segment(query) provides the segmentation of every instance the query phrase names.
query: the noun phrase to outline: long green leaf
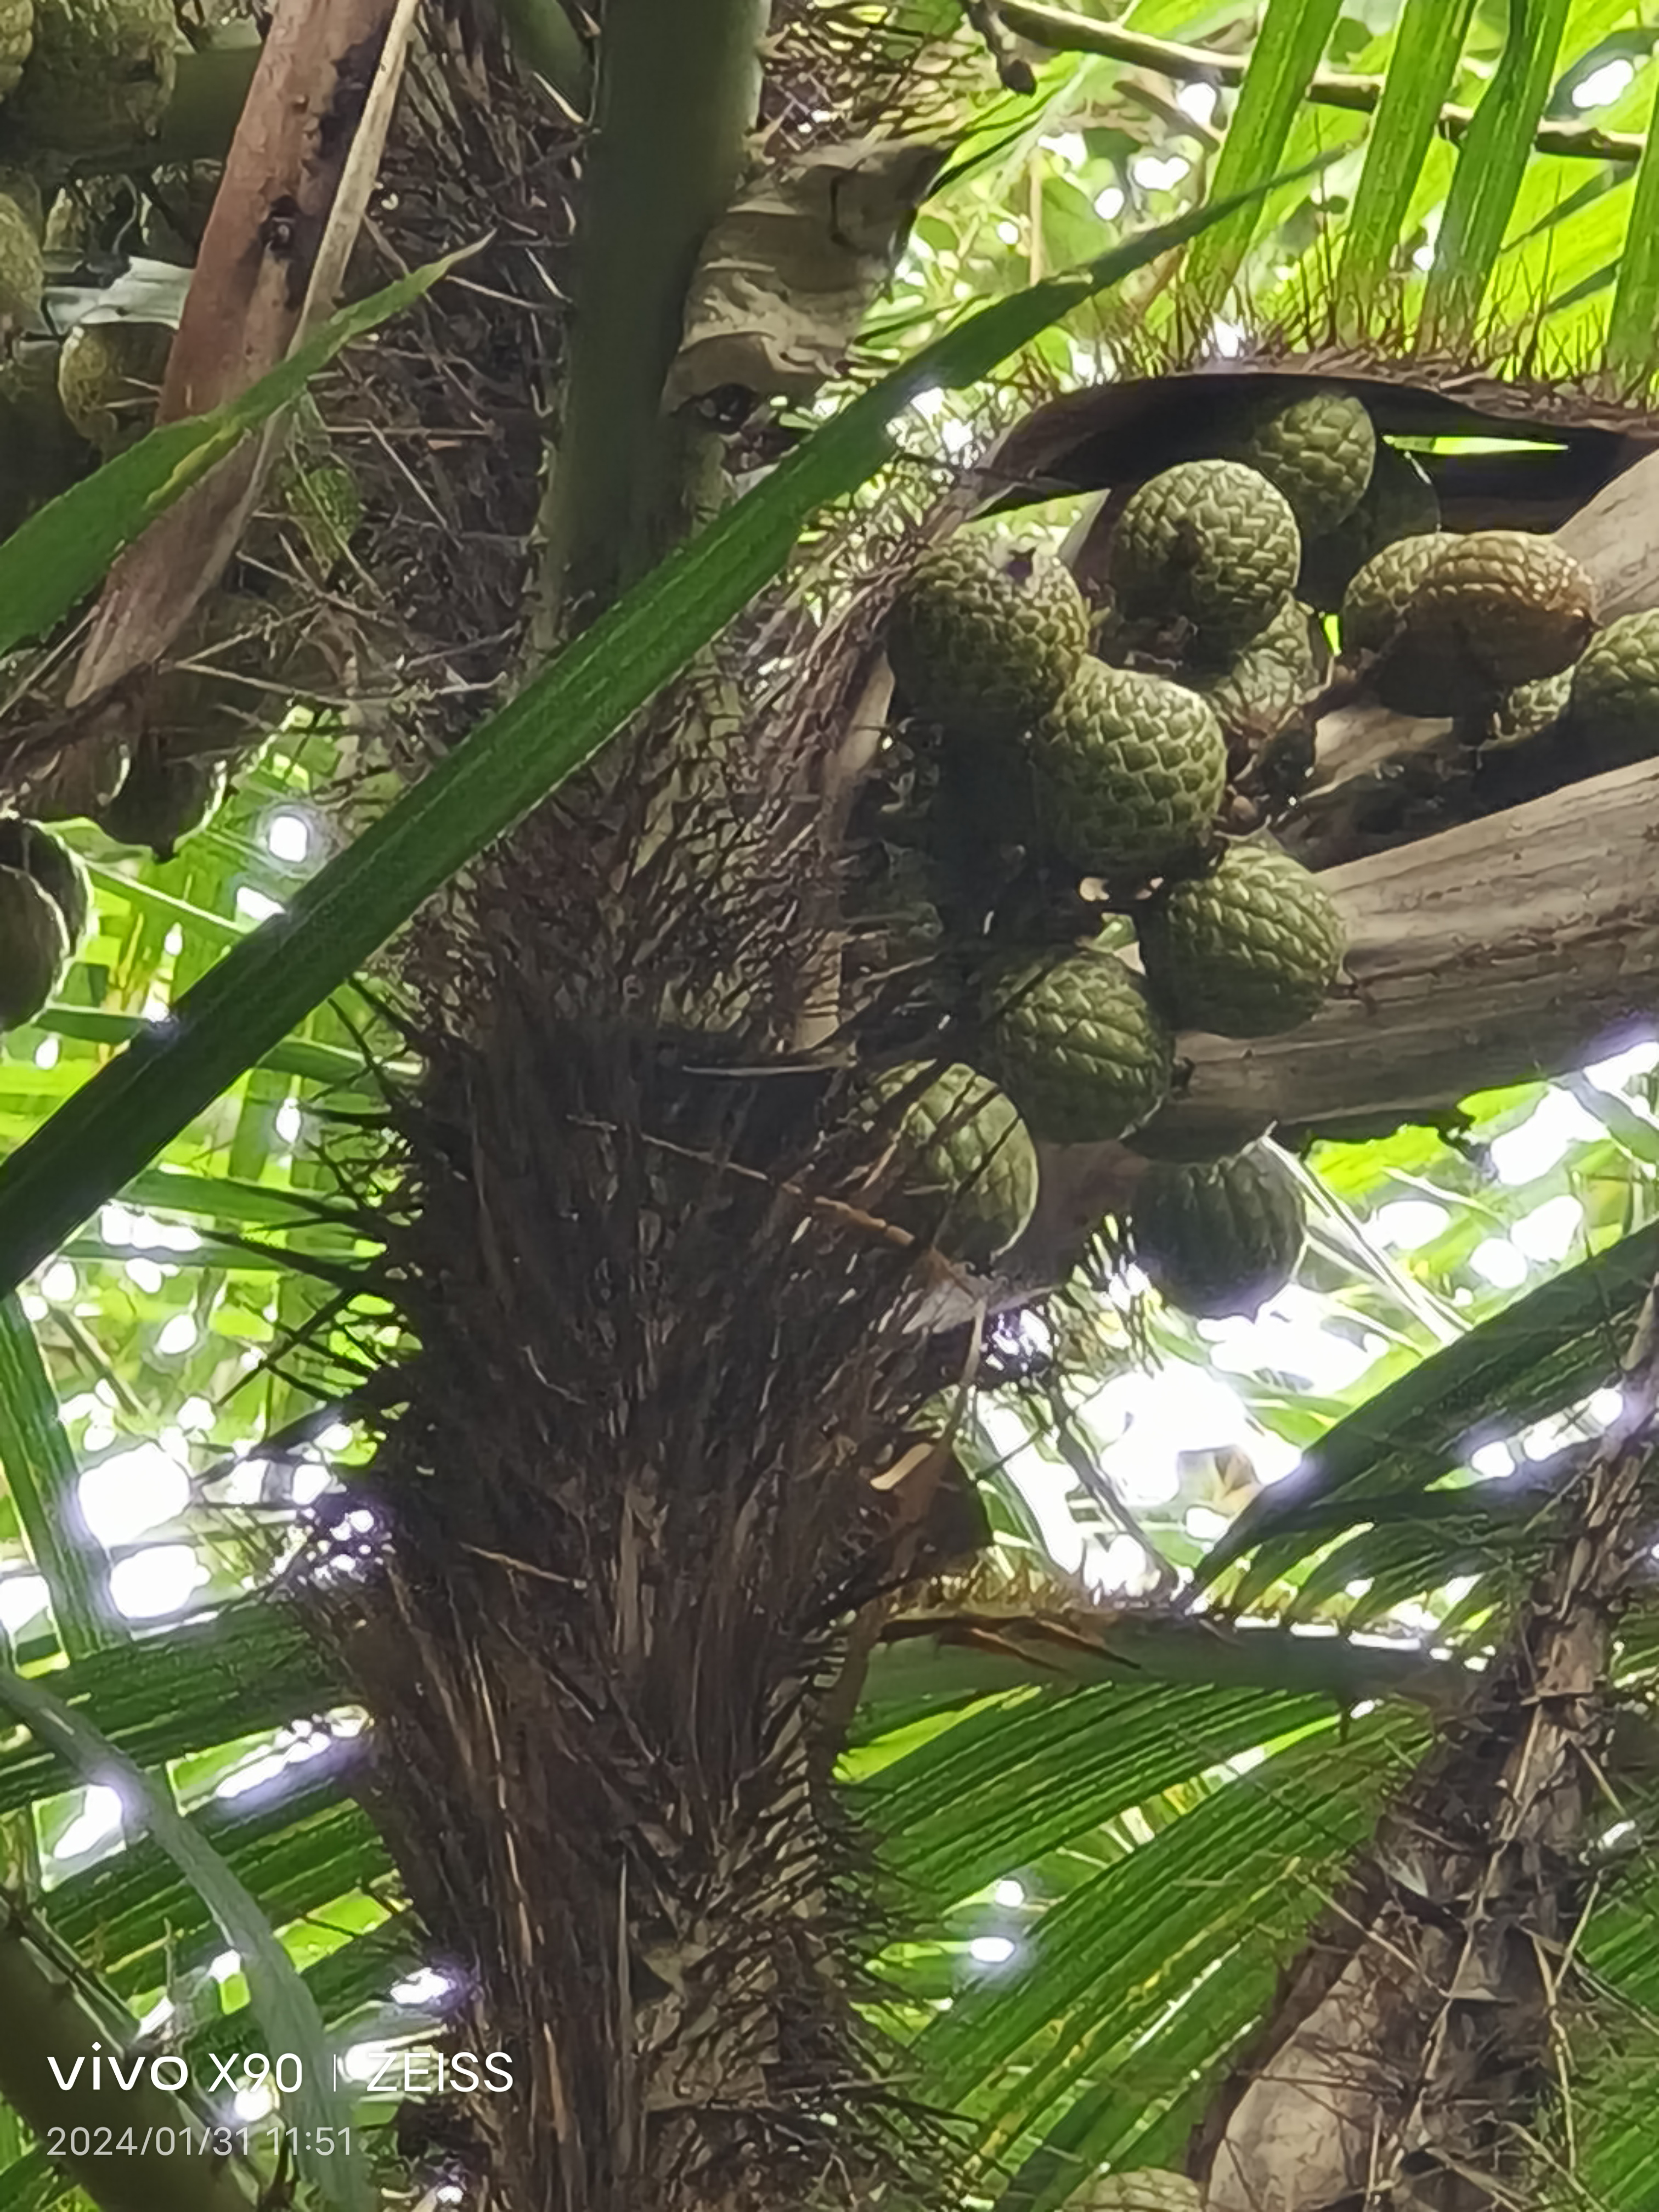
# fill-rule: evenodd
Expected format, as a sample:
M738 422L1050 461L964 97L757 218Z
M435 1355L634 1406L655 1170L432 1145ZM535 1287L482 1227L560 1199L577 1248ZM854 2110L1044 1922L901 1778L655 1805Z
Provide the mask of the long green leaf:
M305 1915L320 1914L333 1900L386 1876L387 1861L373 1825L338 1783L323 1781L289 1790L275 1802L251 1811L244 1800L211 1802L189 1815L281 1928ZM52 1892L52 1929L70 1946L96 1949L104 1978L117 1994L131 2000L165 1984L170 1972L205 1962L215 1948L211 1916L195 1892L149 1838L138 1838L125 1850L64 1879Z
M0 1668L0 1705L23 1722L35 1736L88 1783L116 1784L127 1813L173 1861L208 1907L225 1942L239 1954L267 2053L293 2055L300 2063L301 2080L286 2103L296 2131L296 2165L325 2203L344 2212L371 2212L373 2201L362 2155L349 2148L329 2158L315 2154L308 2130L349 2129L350 2102L333 2087L333 2051L316 2000L289 1960L262 1910L203 1833L180 1814L168 1792L158 1786L80 1713L35 1682Z
M938 1912L1014 1868L1097 1828L1102 1822L1271 1740L1334 1726L1332 1706L1321 1699L1253 1692L1156 1687L1091 1688L1060 1703L998 1702L969 1712L851 1790L885 1844L884 1857L912 1899Z
M1462 142L1438 233L1433 266L1424 291L1423 342L1431 349L1460 351L1470 344L1503 242L1551 84L1571 0L1510 0L1510 32L1496 70Z
M403 926L430 894L581 766L780 573L808 519L869 479L893 453L892 424L922 392L970 386L1066 313L1271 187L1259 185L1252 193L1199 210L1113 249L1077 274L1054 278L983 310L927 348L812 434L763 483L631 592L299 891L287 912L264 923L183 997L173 1013L112 1060L0 1167L0 1288L15 1283Z
M136 1764L148 1767L224 1743L227 1735L289 1723L300 1714L315 1715L343 1704L346 1692L293 1618L268 1601L237 1604L210 1620L190 1624L125 1647L100 1651L52 1675L53 1686ZM63 1789L62 1770L52 1753L26 1735L0 1752L0 1813L12 1811Z
M1218 307L1250 245L1266 191L1261 182L1280 167L1292 125L1339 15L1341 0L1269 0L1216 168L1212 188L1218 202L1237 193L1246 200L1237 211L1215 222L1189 252L1183 276L1186 287L1206 317Z
M117 1630L103 1586L101 1555L82 1522L76 1492L79 1472L74 1451L60 1419L56 1396L33 1329L15 1291L0 1299L0 1463L34 1563L47 1584L54 1621L65 1653L72 1661L125 1639Z
M1401 15L1354 199L1346 224L1336 283L1340 300L1357 314L1363 315L1389 281L1407 216L1442 109L1449 94L1474 0L1407 0Z
M909 2053L921 2094L941 2107L988 2112L981 2143L1000 2147L1040 2123L1093 2071L1121 2071L1132 2051L1137 2064L1121 2086L1128 2106L1159 2073L1152 2047L1159 2024L1243 1938L1263 1950L1322 1899L1321 1873L1370 1830L1382 1790L1398 1773L1401 1753L1420 1740L1420 1731L1401 1716L1370 1715L1339 1745L1327 1731L1300 1740L1209 1795L1046 1911L1032 1929L1022 1972L971 1985L921 2033ZM1031 1863L1023 1851L1006 1863L1010 1872Z
M1496 1423L1510 1433L1587 1395L1614 1372L1628 1331L1659 1263L1659 1224L1650 1224L1521 1297L1365 1401L1326 1435L1285 1480L1261 1492L1209 1551L1196 1571L1200 1588L1249 1552L1260 1553L1249 1587L1255 1590L1332 1532L1314 1510L1336 1498L1425 1487L1449 1470L1471 1435Z
M36 513L0 545L0 653L45 635L100 581L120 550L223 459L246 434L301 395L311 378L343 348L416 301L454 265L453 256L422 268L330 318L304 345L237 398L208 414L160 427Z
M1649 392L1659 368L1655 351L1655 335L1659 327L1659 88L1656 85L1644 152L1638 167L1605 343L1604 365L1612 380L1635 398Z
M343 1048L289 1038L263 1056L259 1064L273 1071L338 1088L370 1089L373 1082L362 1055ZM151 1025L144 1017L125 1014L105 1009L54 1005L34 1018L33 1026L52 1035L112 1046L128 1043ZM404 1063L405 1073L413 1073L412 1065Z

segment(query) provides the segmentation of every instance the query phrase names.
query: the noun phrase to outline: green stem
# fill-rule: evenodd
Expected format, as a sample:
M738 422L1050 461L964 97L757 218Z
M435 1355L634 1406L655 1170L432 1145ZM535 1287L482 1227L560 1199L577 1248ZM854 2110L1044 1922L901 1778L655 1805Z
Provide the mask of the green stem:
M1251 58L1176 44L1031 0L999 0L998 13L1005 29L1048 52L1093 53L1182 82L1236 85L1242 81ZM1532 142L1537 152L1623 162L1638 161L1646 143L1641 134L1612 133L1593 126L1546 120L1539 125ZM1316 74L1308 85L1306 97L1316 103L1364 112L1375 111L1382 97L1384 79L1332 72ZM1440 109L1437 128L1454 143L1464 137L1474 118L1472 109L1449 105Z
M520 62L544 79L573 110L585 113L592 91L592 68L584 43L560 0L499 0L501 15L513 52Z
M573 604L586 619L645 573L685 532L687 495L708 458L707 433L661 410L663 381L680 341L686 294L703 238L738 189L757 109L768 0L609 0L599 55L596 132L587 162L571 338L554 466L544 513L544 562L536 644L550 647Z
M174 92L158 135L89 159L71 159L65 164L79 174L110 173L224 160L234 137L261 52L260 40L250 23L236 22L224 27L203 47L179 54Z

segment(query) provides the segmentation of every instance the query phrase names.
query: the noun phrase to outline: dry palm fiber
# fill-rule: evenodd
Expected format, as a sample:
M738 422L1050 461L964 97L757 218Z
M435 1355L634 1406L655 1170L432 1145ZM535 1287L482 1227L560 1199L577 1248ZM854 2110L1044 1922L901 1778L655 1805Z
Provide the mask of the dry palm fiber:
M793 1019L796 881L791 787L734 752L727 779L675 798L674 738L700 696L692 684L631 739L616 771L544 809L418 935L404 975L427 1078L392 1110L408 1169L392 1227L386 1280L416 1349L368 1486L386 1528L384 1556L334 1625L377 1726L374 1807L424 1923L474 1978L475 2030L525 2055L520 2094L477 2100L473 2117L507 2204L695 2207L744 2196L797 2199L838 2172L872 2189L904 2164L902 2112L876 2094L853 2004L872 1927L870 1876L833 1801L814 1720L848 1611L881 1580L882 1508L867 1480L896 1425L945 1378L941 1351L903 1322L915 1257L905 1243L837 1205L834 1068L755 1069L767 1037ZM677 1013L694 971L732 978L730 1030L694 1032Z

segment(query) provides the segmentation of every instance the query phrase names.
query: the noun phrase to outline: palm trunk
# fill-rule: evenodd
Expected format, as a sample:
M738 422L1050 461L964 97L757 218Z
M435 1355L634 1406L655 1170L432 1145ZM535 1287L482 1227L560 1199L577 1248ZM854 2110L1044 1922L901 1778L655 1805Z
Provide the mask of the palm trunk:
M1516 2203L1528 2178L1537 2112L1558 2085L1561 2008L1572 1999L1574 1950L1590 1896L1593 1820L1605 1804L1613 1637L1634 1574L1646 1557L1655 1438L1656 1294L1650 1290L1625 1366L1626 1408L1565 1504L1558 1543L1503 1656L1382 1825L1326 1921L1286 1977L1279 2002L1200 2129L1191 2160L1208 2212L1297 2212L1351 2202L1389 2212L1492 2212Z

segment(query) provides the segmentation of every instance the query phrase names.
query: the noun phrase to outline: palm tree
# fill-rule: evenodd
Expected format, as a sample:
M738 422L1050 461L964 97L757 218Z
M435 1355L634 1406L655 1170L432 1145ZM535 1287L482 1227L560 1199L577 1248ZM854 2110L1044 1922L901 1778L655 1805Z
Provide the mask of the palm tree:
M72 2188L100 2205L252 2202L276 2167L324 2202L445 2189L544 2208L932 2201L957 2185L1024 2207L1204 2192L1212 2204L1508 2202L1579 2168L1610 2201L1640 2203L1650 2168L1632 2074L1648 1952L1639 1879L1611 1887L1620 1840L1603 1806L1639 1824L1645 1734L1608 1735L1613 1624L1626 1620L1620 1681L1644 1666L1638 1610L1648 1285L1644 1122L1628 1106L1591 1256L1474 1325L1388 1263L1328 1199L1328 1279L1358 1281L1398 1340L1388 1385L1308 1437L1297 1483L1264 1493L1200 1560L1178 1528L1148 1533L1097 1466L1074 1400L1122 1369L1125 1348L1087 1285L1050 1311L1057 1358L987 1305L1011 1305L1087 1257L1121 1148L1050 1161L1044 1207L1008 1282L966 1321L908 1231L851 1198L847 1063L872 1030L823 1016L847 787L886 707L878 636L883 596L913 540L1001 495L1112 489L1099 434L1151 435L1119 391L1031 406L1031 387L1078 382L1075 347L1165 363L1243 289L1263 326L1329 331L1397 386L1454 380L1434 432L1535 425L1540 394L1503 380L1553 346L1598 389L1549 398L1603 470L1630 416L1659 275L1644 252L1654 170L1641 143L1544 112L1606 59L1594 7L1537 10L1510 26L1412 0L1367 61L1334 43L1334 6L1270 0L1247 56L1171 44L1176 7L1124 27L1042 9L530 3L412 53L383 173L361 226L374 95L325 172L296 162L293 208L270 190L274 120L379 50L391 11L281 11L224 165L161 412L174 420L40 510L1 554L12 644L44 640L227 420L253 420L313 373L285 476L253 474L252 441L173 507L114 569L74 680L60 653L27 675L11 784L26 808L79 765L181 753L203 669L224 750L228 698L263 738L232 808L166 862L118 856L92 828L98 922L68 987L12 1043L1 1454L24 1556L45 1579L52 1632L19 1638L3 1765L15 1858L0 2090L38 2142L13 2129L0 2193L49 2205ZM1197 1049L1181 1113L1316 1127L1437 1113L1589 1059L1610 1018L1646 1001L1645 765L1547 793L1492 819L1385 824L1364 813L1363 771L1435 757L1439 733L1353 712L1324 730L1310 833L1349 921L1359 994L1268 1050ZM88 1538L82 1468L131 1494L144 1470L112 1455L118 1425L172 1425L219 1518L210 1620L138 1635L109 1601L128 1561ZM1015 1420L1079 1462L1132 1542L1167 1547L1242 1624L1164 1601L1126 1612L1014 1571L1022 1498L994 1465ZM1436 1487L1484 1425L1571 1413L1634 1344L1626 1424L1570 1448L1544 1511ZM1130 240L1085 276L1016 289L1109 239L1104 168L1191 147L1186 184L1235 210ZM1345 1622L1368 1583L1380 1607L1476 1575L1451 1628L1491 1662L1297 1636L1297 1612ZM256 58L241 34L203 35L179 68L165 163L130 143L80 170L149 186L182 158L225 150L184 132ZM1021 346L1023 380L980 391L1001 436L984 469L893 460L892 426L917 398L981 386ZM1604 612L1644 604L1646 463L1576 498L1563 528L1604 568ZM248 383L306 337L295 278L319 238L403 280L309 346L289 386ZM64 1875L66 1767L147 1832ZM110 2088L94 2046L133 2034L118 2008L165 1993L150 2029L179 2064ZM989 1883L1023 1972L963 1985L963 1914ZM866 140L959 141L902 281L873 304L941 155L874 159ZM337 2081L337 2050L432 2034L434 2057ZM1171 99L1206 78L1240 85L1212 165L1213 132ZM1592 2120L1561 2090L1574 2021L1599 1990L1600 2043L1582 2036ZM1351 184L1269 182L1337 131ZM1328 1188L1395 1173L1399 1154L1313 1153ZM1551 918L1520 946L1498 884L1524 849L1526 901ZM363 514L319 529L319 483L343 468ZM823 255L853 303L830 313L792 256ZM313 1510L295 1509L320 1438L340 1473ZM1075 125L1090 191L1035 143ZM434 289L407 271L491 232ZM1461 1226L1492 1210L1475 1167L1456 1188ZM216 573L209 523L241 525L237 566ZM1006 295L952 330L957 286ZM540 408L550 392L552 465L538 485ZM181 1018L145 1027L164 979Z

